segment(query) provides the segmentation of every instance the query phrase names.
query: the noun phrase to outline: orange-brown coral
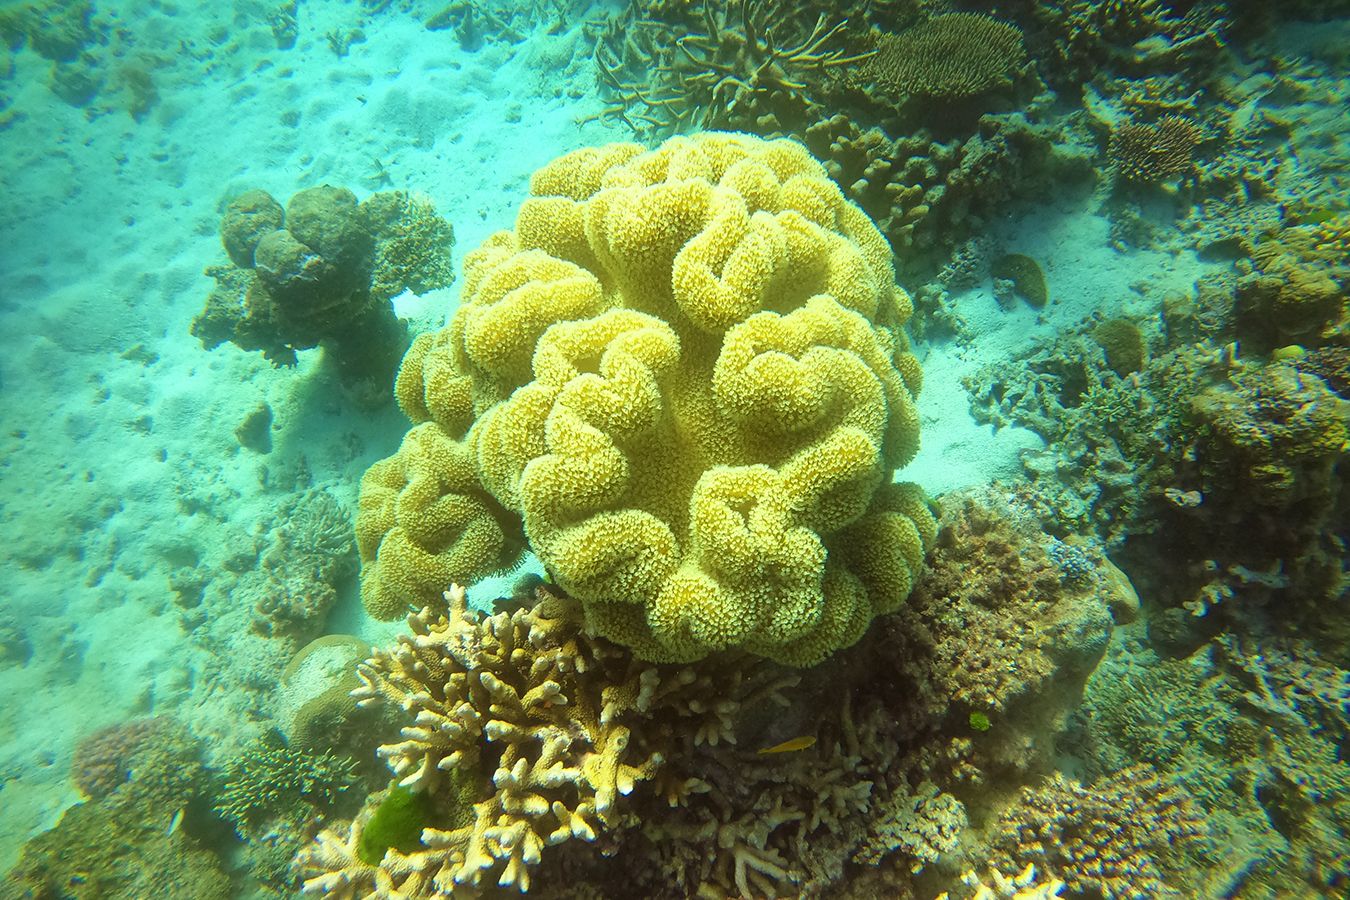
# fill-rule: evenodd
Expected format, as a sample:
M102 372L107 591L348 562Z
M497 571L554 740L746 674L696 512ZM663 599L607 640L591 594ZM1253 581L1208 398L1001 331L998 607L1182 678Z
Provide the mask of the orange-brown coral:
M996 863L1006 870L1017 870L1031 863L1049 877L1062 879L1072 892L1108 898L1181 897L1180 892L1166 882L1166 863L1177 845L1200 839L1207 831L1204 820L1181 787L1161 777L1151 765L1142 763L1116 773L1088 787L1057 773L1042 786L1025 789L1020 803L1003 815L996 840Z
M938 543L908 605L888 627L904 629L914 669L920 667L937 695L962 707L992 714L1002 712L1021 695L1038 692L1065 665L1085 675L1101 655L1112 626L1109 612L1120 586L1102 574L1115 569L1096 551L1086 547L1056 552L1065 558L1057 562L1046 549L1064 544L1046 536L1032 537L1013 522L1006 508L997 510L988 499L967 495L944 498Z

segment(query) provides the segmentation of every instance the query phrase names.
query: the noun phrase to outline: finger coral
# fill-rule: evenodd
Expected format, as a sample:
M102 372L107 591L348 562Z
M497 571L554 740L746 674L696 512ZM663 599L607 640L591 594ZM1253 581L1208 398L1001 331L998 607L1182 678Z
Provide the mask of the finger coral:
M448 897L490 882L526 891L546 849L576 839L589 842L624 823L619 801L655 776L666 759L680 758L694 746L732 740L730 718L743 703L781 702L777 692L796 683L796 677L758 661L693 670L639 663L622 648L585 634L577 602L559 593L541 588L534 604L488 616L468 608L462 588L452 588L441 603L408 617L412 632L391 649L377 651L360 671L364 686L356 692L363 704L397 706L410 721L397 741L379 749L399 779L398 790L421 796L427 824L416 843L379 842L384 854L376 859L363 835L380 819L379 807L367 807L348 828L327 831L299 857L309 894L377 888L409 897Z
M536 173L513 231L499 232L466 258L463 300L446 330L417 340L405 358L395 393L415 425L398 453L366 473L357 524L367 608L384 617L428 600L451 579L478 577L509 562L522 534L562 588L582 602L590 626L650 660L687 662L719 649L740 648L790 664L808 665L857 640L875 615L895 609L908 594L936 526L919 488L890 482L917 450L920 370L902 329L912 305L895 283L886 241L799 144L725 132L672 138L652 152L621 143L567 154Z

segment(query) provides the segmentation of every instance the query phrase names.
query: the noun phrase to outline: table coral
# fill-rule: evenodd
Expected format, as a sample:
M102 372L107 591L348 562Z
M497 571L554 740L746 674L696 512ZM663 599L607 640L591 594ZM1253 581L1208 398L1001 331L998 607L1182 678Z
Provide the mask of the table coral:
M967 97L1008 84L1027 59L1021 33L1017 27L984 15L969 13L951 13L938 16L897 34L884 34L878 42L877 53L862 64L859 74L866 80L904 94L918 94L950 100Z
M567 154L536 173L514 231L499 232L466 258L463 299L447 329L414 342L396 384L396 395L415 425L399 454L372 467L364 481L358 523L367 608L386 617L408 602L427 602L447 580L477 578L511 560L513 518L560 586L581 600L596 631L654 660L691 660L733 646L794 664L810 664L859 638L872 617L903 602L936 528L920 490L890 481L917 450L920 370L903 331L911 301L895 284L887 242L798 143L712 132L668 141L652 152L624 143Z

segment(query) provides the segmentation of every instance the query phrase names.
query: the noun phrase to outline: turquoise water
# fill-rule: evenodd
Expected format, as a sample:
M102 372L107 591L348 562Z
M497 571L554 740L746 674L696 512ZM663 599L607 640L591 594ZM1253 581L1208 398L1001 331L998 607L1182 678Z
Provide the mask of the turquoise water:
M1346 579L1350 241L1345 108L1350 9L1345 3L1181 0L806 3L663 1L0 3L0 268L0 695L0 897L917 897L1338 897L1350 894L1350 621Z

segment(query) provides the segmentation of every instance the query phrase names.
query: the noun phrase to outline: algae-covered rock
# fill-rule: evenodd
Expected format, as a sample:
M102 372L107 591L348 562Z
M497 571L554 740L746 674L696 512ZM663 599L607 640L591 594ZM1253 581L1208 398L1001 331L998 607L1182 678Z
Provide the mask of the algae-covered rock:
M219 858L205 846L202 836L211 831L213 819L204 802L210 786L195 737L172 719L154 718L119 724L92 733L81 742L72 765L74 779L89 800L68 809L55 827L27 842L18 864L0 886L0 895L33 898L72 898L76 900L143 900L148 897L190 897L205 900L224 900L234 895Z
M220 226L221 239L227 253L236 266L247 269L255 265L254 252L260 240L266 235L282 228L285 216L283 208L270 194L261 190L250 190L232 200L227 207Z
M1116 375L1123 377L1142 370L1145 362L1146 348L1142 334L1137 326L1131 320L1123 318L1114 318L1102 322L1093 329L1093 337L1102 348L1108 366Z
M288 202L285 213L286 229L299 241L323 258L338 263L350 262L368 239L355 195L349 189L328 185L322 185L297 192Z
M1049 296L1044 275L1038 263L1031 257L1021 254L1006 254L995 259L991 265L991 274L996 278L1011 281L1016 292L1033 307L1040 308L1047 304Z
M406 288L422 292L449 284L453 278L448 255L453 236L448 222L436 214L429 201L411 199L401 191L375 195L363 207L346 188L324 185L297 192L285 208L264 191L249 191L229 203L221 222L221 241L233 265L209 267L205 273L217 281L201 314L193 322L192 331L208 349L228 340L246 350L260 350L277 365L294 365L297 351L322 345L346 385L360 398L381 398L407 344L406 326L395 316L390 299Z

